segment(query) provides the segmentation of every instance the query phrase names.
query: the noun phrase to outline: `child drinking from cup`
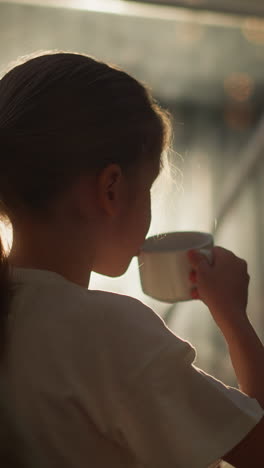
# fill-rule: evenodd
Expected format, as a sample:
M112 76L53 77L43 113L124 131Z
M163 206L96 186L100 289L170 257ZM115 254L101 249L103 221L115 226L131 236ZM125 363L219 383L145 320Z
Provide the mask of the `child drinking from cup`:
M0 286L1 316L1 369L13 409L45 467L58 468L108 467L121 468L203 468L223 458L239 467L258 467L262 452L264 392L264 362L263 349L246 316L248 276L245 263L227 250L217 247L213 249L214 263L210 266L195 252L190 252L195 296L206 303L227 341L241 391L226 386L194 366L195 351L191 344L178 338L150 308L128 296L87 289L91 271L114 277L125 272L133 256L137 255L147 233L151 218L150 189L162 166L162 155L170 143L171 127L169 114L158 106L144 85L120 69L84 55L59 52L48 52L24 59L5 74L0 82L0 176L1 214L12 222L13 242L8 258L1 252Z

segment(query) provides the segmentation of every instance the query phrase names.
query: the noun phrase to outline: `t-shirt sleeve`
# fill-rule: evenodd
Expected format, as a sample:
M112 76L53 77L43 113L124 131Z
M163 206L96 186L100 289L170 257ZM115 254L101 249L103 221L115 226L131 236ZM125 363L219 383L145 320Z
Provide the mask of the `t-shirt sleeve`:
M205 468L228 452L244 438L263 416L263 411L257 402L236 389L230 388L194 366L195 350L189 343L177 337L154 312L140 302L129 298L120 300L127 306L121 313L112 314L112 324L107 335L109 353L108 364L112 369L112 373L115 377L115 382L119 382L118 389L113 382L111 388L115 411L113 418L112 435L129 449L141 465L153 468Z

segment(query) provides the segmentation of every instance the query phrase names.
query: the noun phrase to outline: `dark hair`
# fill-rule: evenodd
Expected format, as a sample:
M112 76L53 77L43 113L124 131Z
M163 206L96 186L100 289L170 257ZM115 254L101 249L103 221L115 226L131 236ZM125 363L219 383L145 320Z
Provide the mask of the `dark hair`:
M0 81L0 213L13 221L22 209L39 217L50 207L53 200L66 190L75 179L84 171L99 170L110 163L118 163L124 171L137 166L148 158L161 160L161 154L169 147L171 135L170 113L161 109L146 87L128 74L117 67L97 60L89 56L62 52L47 52L24 58L6 73ZM3 255L3 247L1 254L0 283L0 321L5 319L7 309L4 305L6 294L3 285L8 285L7 259ZM4 327L0 325L0 334Z

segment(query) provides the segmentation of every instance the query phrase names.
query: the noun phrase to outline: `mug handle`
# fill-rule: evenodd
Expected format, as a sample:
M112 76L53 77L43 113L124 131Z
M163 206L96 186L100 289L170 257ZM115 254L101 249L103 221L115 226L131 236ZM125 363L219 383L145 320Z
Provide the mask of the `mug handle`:
M202 248L197 250L201 253L201 254L205 256L208 261L209 264L212 265L213 265L213 246L209 247L211 248Z

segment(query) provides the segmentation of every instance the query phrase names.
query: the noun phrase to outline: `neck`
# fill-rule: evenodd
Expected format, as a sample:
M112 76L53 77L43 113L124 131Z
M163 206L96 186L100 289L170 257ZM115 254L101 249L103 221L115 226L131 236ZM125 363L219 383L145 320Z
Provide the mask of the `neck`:
M16 267L29 268L53 271L61 275L70 281L84 287L88 287L89 284L92 262L91 248L87 250L87 238L86 242L74 233L63 229L54 231L54 225L52 231L44 226L35 226L30 229L13 229L13 244L8 258L11 265ZM65 233L68 234L66 238Z

